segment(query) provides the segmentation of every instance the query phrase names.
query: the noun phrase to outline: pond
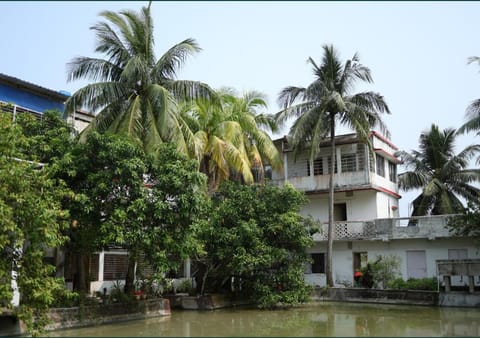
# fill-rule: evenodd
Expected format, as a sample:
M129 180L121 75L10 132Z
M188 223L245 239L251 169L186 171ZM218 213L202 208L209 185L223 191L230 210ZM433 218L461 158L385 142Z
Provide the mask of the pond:
M284 336L351 336L403 336L480 336L480 308L448 308L394 305L325 302L311 304L286 310L229 309L210 311L189 311L173 310L171 317L159 317L100 326L49 332L50 336L171 336L181 337L244 336Z

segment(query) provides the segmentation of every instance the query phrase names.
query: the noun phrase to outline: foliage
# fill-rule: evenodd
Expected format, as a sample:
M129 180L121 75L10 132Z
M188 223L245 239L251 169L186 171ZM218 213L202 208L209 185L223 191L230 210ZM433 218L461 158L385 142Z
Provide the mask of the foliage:
M236 292L263 307L271 307L278 303L293 304L307 300L310 288L305 284L303 276L305 263L309 261L305 250L312 245L311 234L315 231L307 219L302 218L298 213L306 199L302 194L289 185L280 188L272 185L256 185L248 186L232 182L224 182L212 198L212 212L209 220L205 220L203 226L199 229L200 235L204 242L206 254L202 259L204 278L208 273L212 278L208 280L207 290L217 291L234 288ZM197 286L203 285L200 277L197 281ZM226 282L233 278L235 282L230 285Z
M438 291L438 280L434 277L429 278L422 278L418 279L414 278L410 278L406 281L401 278L397 278L390 281L387 285L388 289L411 290L436 291Z
M58 290L54 297L55 298L53 304L52 302L52 307L61 308L71 307L75 307L79 306L80 302L80 294L77 292L68 290L68 289L63 288Z
M376 260L373 262L369 262L366 267L362 269L363 276L364 280L368 275L371 275L373 284L367 287L373 286L376 288L386 289L389 283L399 276L400 272L399 270L401 262L399 257L392 255L388 255L384 256L378 255Z
M477 204L469 203L468 208L466 208L462 214L456 215L448 218L447 223L447 228L456 235L464 237L468 237L473 238L478 242L480 239L480 206Z
M44 263L43 256L46 249L61 246L67 239L61 234L67 225L68 212L62 208L61 201L69 192L61 182L52 178L50 166L39 167L37 163L31 162L23 151L31 141L23 132L19 125L12 125L9 115L1 115L0 120L0 279L0 299L4 306L9 306L13 296L13 291L11 287L12 271L15 271L15 279L21 296L20 305L16 310L18 317L24 321L30 334L38 335L47 321L46 311L54 301L54 295L56 291L63 287L61 281L54 277L55 266Z
M83 259L93 252L112 245L128 245L126 235L141 228L142 224L136 217L128 218L127 214L138 202L146 197L143 186L143 175L146 171L147 165L145 164L143 152L124 137L91 133L84 143L79 143L57 163L56 174L64 180L74 192L73 196L65 201L65 205L69 208L72 221L72 225L68 233L71 240L68 247L69 251L75 254L79 260ZM88 277L83 268L85 264L79 261L78 266L82 267L77 273L76 285L81 292L87 291Z
M414 150L409 153L402 151L395 154L401 157L406 167L407 171L399 175L399 187L404 190L420 189L423 191L412 201L413 209L412 216L451 214L459 213L465 211L461 198L471 203L479 203L480 191L474 184L480 181L480 168L468 169L469 161L480 152L480 145L469 145L457 154L453 151L457 134L455 129L450 128L440 131L437 125L433 124L430 129L421 133L419 140L419 150Z
M246 92L242 97L238 97L234 90L225 88L219 92L220 100L197 99L194 103L183 105L181 116L188 126L184 131L186 139L190 140L189 145L190 156L196 158L200 165L200 171L208 176L209 191L215 190L222 181L233 178L239 178L245 182L263 181L263 175L264 165L269 164L275 169L281 168L282 163L280 154L267 133L262 128L273 131L277 128L271 116L259 113L259 109L266 108L266 103L262 94L254 91Z
M458 134L469 133L467 132L475 131L477 132L477 136L480 135L480 99L476 99L467 107L465 115L466 122L458 129ZM480 57L476 56L468 57L468 63L476 63L480 64ZM479 160L477 157L477 164Z
M75 141L76 132L72 125L68 124L62 117L60 112L56 110L47 110L42 115L40 120L30 113L21 113L16 115L16 122L22 129L24 134L27 138L27 143L25 147L22 151L29 159L44 163L50 163L63 157L71 148Z
M351 94L355 84L358 80L369 83L373 82L370 70L359 62L359 58L356 53L352 59L342 63L337 52L333 46L324 45L321 64L317 65L311 57L307 62L312 65L315 79L307 88L290 86L285 88L281 91L278 99L282 109L276 116L277 122L282 124L291 118L295 118L289 133L289 141L295 155L309 148L310 161L314 160L320 150L319 143L330 135L331 157L329 172L329 213L326 274L328 286L334 286L332 270L333 230L334 179L335 149L335 133L337 124L345 125L354 130L360 140L370 145L369 138L371 128L378 126L388 136L388 131L381 118L380 113L390 113L389 109L382 95L374 92L363 92Z
M134 269L135 263L142 255L158 275L176 269L181 261L196 253L200 248L195 238L192 224L206 213L205 204L207 200L204 176L196 171L196 163L177 153L173 145L162 144L156 162L150 159L126 137L92 132L87 138L85 143L79 143L73 150L59 165L59 173L69 184L76 196L67 202L75 225L70 231L71 243L69 249L78 254L85 255L97 250L114 246L120 246L127 249L129 254L129 266L125 286L126 292L133 292ZM80 283L85 284L89 281L85 272L81 272Z
M214 92L205 84L196 81L176 80L177 73L188 57L201 50L194 39L187 39L173 46L159 58L155 57L154 27L149 5L138 12L124 9L118 13L110 11L104 11L99 14L105 21L98 22L91 29L96 33L96 45L95 52L104 54L104 58L76 57L68 65L68 80L82 79L95 81L76 91L66 102L66 111L71 112L78 106L93 112L97 115L82 134L82 139L92 130L103 132L107 131L119 134L125 134L142 146L146 153L156 154L158 145L164 141L173 141L182 152L186 152L186 144L181 132L183 122L178 119L177 100L201 97L215 97Z
M197 171L197 163L178 152L172 144L161 144L158 162L152 163L148 171L149 180L151 186L142 205L136 205L141 212L142 227L139 231L131 240L138 240L139 246L148 261L157 273L165 273L171 270L178 270L180 263L201 251L201 246L196 237L197 222L207 218L209 199L207 193L205 176Z

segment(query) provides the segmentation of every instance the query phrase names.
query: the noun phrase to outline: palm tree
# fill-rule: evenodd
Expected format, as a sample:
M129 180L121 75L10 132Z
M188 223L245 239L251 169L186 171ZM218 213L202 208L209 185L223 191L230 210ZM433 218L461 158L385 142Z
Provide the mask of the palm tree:
M355 82L360 81L369 83L373 82L369 68L362 65L357 54L351 59L342 64L336 51L333 46L324 45L321 64L317 65L313 59L309 58L307 62L312 65L315 79L308 87L286 87L279 93L279 103L283 109L276 115L276 119L281 125L291 118L296 118L291 128L289 134L295 155L309 146L310 152L310 160L313 161L319 150L319 142L330 134L331 158L329 173L329 209L327 259L326 270L327 284L333 287L332 266L333 224L334 182L335 144L335 132L337 124L345 125L355 130L359 139L369 144L368 136L371 129L375 126L379 126L382 132L388 135L388 131L379 114L380 113L390 113L389 108L381 95L371 91L352 94Z
M480 131L480 99L476 99L467 107L465 117L467 121L459 128L457 132L461 134L472 131L477 131L477 136ZM476 62L480 65L480 57L470 57L468 60L468 64Z
M201 50L194 39L187 39L173 46L158 59L155 58L154 49L153 24L149 6L143 8L139 13L129 10L123 10L118 13L107 11L99 13L106 21L98 23L90 28L96 32L97 42L95 51L104 54L106 58L76 57L68 65L68 80L88 79L94 82L78 90L66 103L67 112L72 112L78 106L96 113L96 117L85 130L82 137L91 130L106 131L128 135L142 145L146 153L154 153L158 144L164 141L175 141L179 150L186 152L186 143L180 131L182 126L177 117L177 100L186 98L207 97L214 99L212 90L204 83L192 81L176 80L177 71L184 63L187 57Z
M269 136L263 128L275 129L273 118L263 114L258 114L257 108L267 107L263 96L256 92L248 92L242 97L237 97L235 91L228 89L224 89L219 92L220 102L204 99L197 99L194 104L185 105L181 117L183 124L190 127L183 129L184 137L188 142L190 155L200 162L200 171L206 174L208 178L208 186L210 191L216 190L219 183L230 178L232 174L236 174L246 183L254 183L252 168L263 173L263 167L266 161L276 169L282 166L281 157Z
M480 169L468 169L469 162L480 150L480 145L469 145L456 155L454 151L455 139L457 132L452 128L448 128L442 131L433 123L431 128L421 133L419 140L419 151L413 150L409 153L400 150L396 155L402 159L408 171L399 175L399 187L404 190L422 189L421 193L412 201L413 207L412 216L448 214L460 213L465 209L461 199L478 204L480 195L480 189L470 184L480 181Z

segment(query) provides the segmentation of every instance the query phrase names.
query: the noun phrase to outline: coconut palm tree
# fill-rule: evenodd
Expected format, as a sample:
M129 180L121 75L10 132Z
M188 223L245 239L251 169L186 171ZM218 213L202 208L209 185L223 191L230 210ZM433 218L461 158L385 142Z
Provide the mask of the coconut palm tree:
M215 190L219 183L230 178L232 174L238 176L246 183L254 183L252 169L262 172L265 162L269 163L273 168L277 169L281 167L282 163L280 155L264 128L274 130L275 124L272 117L264 114L259 114L257 109L267 107L263 96L257 92L248 92L242 97L237 97L235 92L230 89L222 89L219 93L220 101L214 101L206 99L197 99L194 104L184 105L181 117L184 124L190 127L183 130L185 139L189 140L189 149L191 156L197 158L200 164L200 171L208 176L209 191Z
M406 191L417 189L422 189L421 193L412 201L413 207L412 216L460 213L465 209L461 199L478 204L480 195L480 190L471 184L480 181L480 169L468 169L469 161L480 152L480 145L469 145L456 155L454 151L455 141L457 133L455 129L449 128L440 131L437 125L432 124L431 128L421 133L419 140L419 150L413 150L409 153L402 151L396 153L403 161L407 171L400 174L398 183L400 188Z
M154 51L153 21L151 16L150 4L139 12L124 10L118 13L107 11L99 13L106 21L99 22L91 28L96 34L97 39L95 51L104 54L106 58L76 57L68 65L68 81L84 79L95 81L80 89L69 98L66 104L67 112L72 112L78 106L98 114L86 129L83 136L91 130L106 131L128 135L142 145L147 153L154 153L157 145L166 140L176 142L179 150L186 151L186 143L180 131L182 124L178 119L177 100L186 98L207 97L213 98L213 92L207 85L200 82L180 80L176 79L177 71L184 63L187 57L201 50L194 39L187 39L173 46L157 60Z
M372 127L379 126L381 131L388 135L388 131L381 118L380 113L389 113L389 109L384 99L380 94L368 91L352 94L355 82L360 81L369 83L373 82L369 68L362 65L356 53L353 58L342 63L335 48L330 45L324 45L321 63L317 65L313 59L309 57L308 62L313 68L315 79L308 87L286 87L280 92L279 100L282 110L276 114L277 123L282 124L291 118L295 119L288 135L295 154L309 147L310 160L313 161L319 150L319 142L329 135L331 148L331 167L329 171L329 210L327 258L326 270L327 284L333 287L332 266L333 224L334 182L335 144L335 132L338 124L345 125L355 130L359 138L368 144L368 136Z
M465 116L466 122L459 128L457 132L461 134L472 131L476 131L478 136L480 132L480 99L476 99L467 107ZM480 57L470 57L468 60L468 64L476 62L480 65Z

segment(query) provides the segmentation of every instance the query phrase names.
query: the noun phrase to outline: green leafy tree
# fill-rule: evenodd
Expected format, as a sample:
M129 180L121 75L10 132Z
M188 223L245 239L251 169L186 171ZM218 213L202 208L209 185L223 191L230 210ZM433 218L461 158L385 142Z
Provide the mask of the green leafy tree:
M480 243L480 205L473 203L469 203L468 207L461 214L453 216L448 219L447 226L453 233L459 236L466 237L474 238L479 245Z
M137 201L145 198L143 183L143 175L147 170L143 151L128 139L117 135L106 134L102 135L92 131L84 143L79 143L58 163L56 175L65 181L74 193L73 197L65 201L72 218L72 224L69 234L71 240L67 249L76 257L77 272L74 277L75 289L83 293L89 291L88 260L89 255L101 249L120 244L124 245L133 252L136 252L129 245L128 237L129 231L135 231L142 226L141 220L135 217L126 217ZM130 271L127 277L126 286L133 285L133 276Z
M399 175L399 187L406 191L421 189L421 193L412 201L413 209L412 216L451 214L463 212L465 208L462 202L461 198L478 205L480 190L473 184L480 181L480 169L469 169L469 162L480 150L480 145L471 145L466 147L457 154L455 152L456 129L448 128L442 131L433 123L431 128L421 133L419 140L419 150L412 150L410 154L402 150L395 155L401 158L407 170Z
M146 153L156 153L158 144L164 141L174 141L179 150L186 152L186 144L180 131L182 127L181 122L177 117L177 100L198 97L211 97L213 92L207 85L200 82L176 79L178 70L184 63L187 57L201 50L194 39L187 39L173 46L157 60L154 51L153 22L149 6L144 8L139 12L124 10L118 13L107 11L99 13L105 20L94 25L91 29L95 31L97 39L96 52L105 54L105 58L78 57L69 62L68 80L86 79L96 81L78 90L67 101L66 106L69 113L79 106L98 114L85 130L84 135L95 129L100 132L108 131L127 135L143 146Z
M47 310L54 300L54 293L63 287L61 280L55 278L55 267L42 261L46 249L61 246L67 238L61 234L67 226L68 212L62 208L62 199L70 193L62 183L52 177L51 168L32 161L22 151L32 142L23 133L19 124L12 124L10 116L2 115L0 119L0 279L0 303L10 308L13 295L12 275L20 293L20 306L15 309L19 318L25 321L29 334L39 335L48 319Z
M331 164L329 170L329 212L326 274L328 286L333 286L332 263L334 186L335 142L335 135L337 124L345 125L355 130L360 140L369 144L369 133L373 127L379 126L383 132L388 133L379 113L389 113L389 109L382 95L370 91L353 94L354 84L358 81L369 83L373 82L370 70L359 62L359 58L356 53L352 59L342 63L334 46L323 45L322 63L318 66L312 58L308 58L308 63L312 65L315 79L307 88L290 86L283 89L280 93L278 100L283 109L275 116L280 125L291 118L296 118L289 132L289 141L292 146L295 155L308 148L310 155L310 161L314 160L320 149L319 142L329 136L331 149Z
M134 290L135 266L141 255L145 257L159 275L177 269L180 262L201 248L193 235L195 218L202 217L206 199L205 177L196 170L197 166L195 162L176 152L173 145L161 144L157 162L145 156L144 152L127 138L116 135L91 133L87 138L85 143L79 143L71 153L63 159L59 171L76 195L68 202L74 225L70 233L72 239L69 249L77 255L79 268L76 283L80 291L88 290L88 277L85 261L92 252L113 246L120 246L128 250L128 266L124 289L128 294Z
M308 259L305 250L313 244L307 225L308 221L297 214L306 200L303 195L290 186L278 187L270 185L242 185L237 182L224 182L213 196L211 216L200 229L200 236L205 243L206 256L200 259L201 272L196 285L201 288L200 292L230 289L228 282L234 279L233 287L243 296L263 307L270 307L279 303L293 304L307 300L310 291L303 278L304 267Z
M32 160L38 161L42 163L51 163L63 157L65 153L69 152L75 142L76 132L72 125L66 122L59 111L55 110L46 110L39 121L34 115L27 113L23 113L17 114L15 122L22 128L23 133L27 138L28 143L22 151L25 155Z
M197 99L194 104L188 104L183 107L182 119L189 128L184 130L186 139L190 140L190 154L199 161L200 171L206 174L208 178L208 186L210 191L215 190L221 182L236 176L246 183L254 183L254 176L252 170L263 176L264 164L268 163L277 169L281 167L281 158L271 139L263 128L274 131L276 127L272 118L265 114L260 114L258 110L267 106L262 94L255 92L247 92L243 97L238 97L232 89L224 89L219 92L220 100Z

